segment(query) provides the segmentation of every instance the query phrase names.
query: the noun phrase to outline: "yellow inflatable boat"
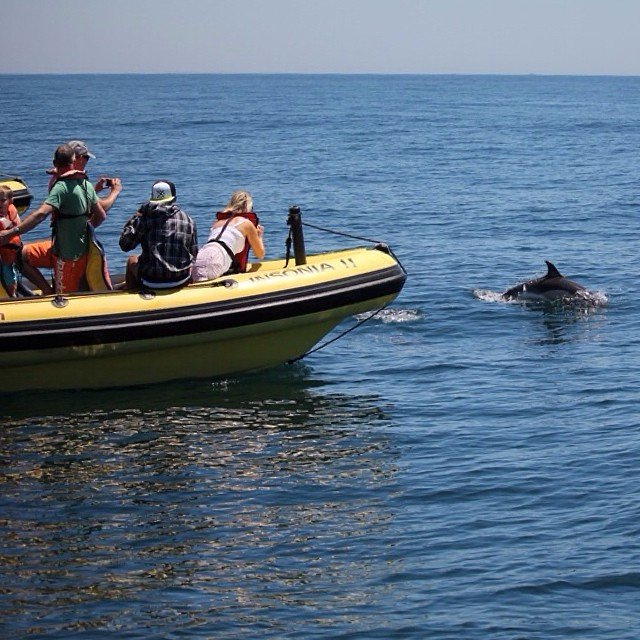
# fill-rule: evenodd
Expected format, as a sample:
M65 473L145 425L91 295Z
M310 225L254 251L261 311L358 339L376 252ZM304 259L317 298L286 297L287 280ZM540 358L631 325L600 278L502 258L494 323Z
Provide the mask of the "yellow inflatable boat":
M13 203L16 207L18 214L20 214L27 210L32 200L32 195L24 181L19 177L0 173L0 183L11 188L12 192Z
M194 377L215 377L277 365L303 355L346 317L384 307L400 293L406 278L405 271L385 244L310 255L289 265L283 259L250 264L247 272L171 290L97 291L60 296L41 296L0 300L0 347L3 357L3 390L95 388L142 384Z

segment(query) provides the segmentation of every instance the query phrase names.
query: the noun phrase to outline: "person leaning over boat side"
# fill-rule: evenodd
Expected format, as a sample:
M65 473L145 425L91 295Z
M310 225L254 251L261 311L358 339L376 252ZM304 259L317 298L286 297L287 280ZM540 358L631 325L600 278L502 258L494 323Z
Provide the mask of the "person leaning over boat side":
M45 293L51 293L50 285L39 270L43 268L53 269L54 261L51 239L25 244L22 251L22 262L25 276ZM67 178L73 177L73 172L79 178L87 178L86 167L90 158L95 158L94 154L90 152L86 144L80 140L70 140L67 144L73 149L75 156L72 169L66 173ZM107 178L101 177L95 184L94 189L98 192L109 186L110 192L104 197L97 196L99 202L106 213L112 206L122 189L120 178ZM61 175L56 166L46 171L51 175L48 186L49 193Z
M141 206L125 224L119 240L119 245L123 251L129 251L141 244L142 251L139 256L129 256L126 264L125 285L127 289L134 289L142 285L151 288L168 288L180 286L190 281L192 264L198 252L197 230L194 221L176 203L176 186L168 180L156 180L152 186L150 200Z
M73 149L67 144L62 144L55 151L53 162L58 172L58 179L43 203L16 226L0 233L0 245L6 244L10 239L31 230L51 214L52 222L52 249L55 290L56 294L81 290L85 274L90 237L89 223L95 227L99 226L106 218L106 214L99 202L93 186L86 178L77 175L73 166L75 155Z
M192 278L194 282L213 279L231 270L235 273L246 270L246 260L250 247L258 259L262 259L265 254L263 239L263 228L257 221L257 217L253 212L253 203L250 194L244 191L235 191L224 209L216 214L216 219L211 227L208 239L199 252L192 269Z

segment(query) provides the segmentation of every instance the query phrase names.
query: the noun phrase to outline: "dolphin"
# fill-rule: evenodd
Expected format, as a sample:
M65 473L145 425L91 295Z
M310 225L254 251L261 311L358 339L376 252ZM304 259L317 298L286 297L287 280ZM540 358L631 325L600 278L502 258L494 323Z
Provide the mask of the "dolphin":
M509 300L524 299L530 299L547 300L551 301L577 297L588 297L589 293L586 288L579 284L564 277L551 262L545 260L548 270L544 276L521 283L505 291L502 295L503 299Z

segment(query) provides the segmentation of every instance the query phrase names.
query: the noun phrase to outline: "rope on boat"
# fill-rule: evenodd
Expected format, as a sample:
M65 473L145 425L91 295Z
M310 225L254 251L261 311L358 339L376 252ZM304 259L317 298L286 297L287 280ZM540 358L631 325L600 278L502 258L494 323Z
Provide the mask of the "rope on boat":
M368 238L346 233L344 232L338 231L303 221L301 225L323 231L337 235L359 240L375 244L384 244L384 243Z
M288 360L286 364L292 364L303 359L307 356L316 352L326 347L361 326L366 322L370 320L387 308L388 303L370 314L366 317L359 321L353 326L333 338L318 346L295 358Z
M302 226L313 228L317 230L373 244L377 247L387 252L395 259L402 270L407 274L406 270L398 258L387 244L373 239L343 232L306 222L301 222ZM333 338L297 357L287 361L287 364L292 364L328 346L334 342L342 338L379 314L388 307L389 302L383 306L356 323L356 324ZM289 261L292 238L292 233L290 232L286 241L286 260L287 266Z
M302 221L301 225L336 235L371 243L377 246L384 247L387 252L394 258L405 273L407 272L398 257L386 243L376 240L328 228Z

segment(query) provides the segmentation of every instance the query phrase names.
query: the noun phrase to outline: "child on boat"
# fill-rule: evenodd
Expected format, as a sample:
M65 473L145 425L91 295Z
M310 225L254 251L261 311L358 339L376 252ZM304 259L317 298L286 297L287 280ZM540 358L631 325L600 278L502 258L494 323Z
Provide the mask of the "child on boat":
M0 247L0 274L2 285L9 296L15 297L19 275L17 264L20 251L22 247L22 241L17 235L12 242ZM13 192L9 186L5 185L0 185L0 230L12 229L20 223L19 215L12 199Z
M23 295L31 295L27 286L19 287L20 276L24 275L30 282L37 285L38 277L42 278L41 274L34 268L24 262L22 258L23 243L19 236L15 236L10 242L0 246L0 282L9 296L16 297L19 289ZM0 231L15 228L21 221L13 201L13 193L10 187L6 185L0 185Z

